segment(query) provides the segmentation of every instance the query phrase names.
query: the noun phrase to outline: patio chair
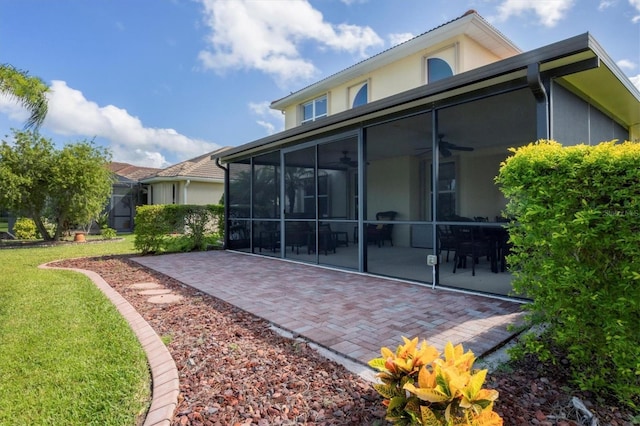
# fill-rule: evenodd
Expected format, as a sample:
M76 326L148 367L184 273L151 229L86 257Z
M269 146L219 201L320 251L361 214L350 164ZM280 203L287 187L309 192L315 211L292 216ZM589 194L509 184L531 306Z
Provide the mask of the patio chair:
M336 253L336 248L335 233L331 229L330 224L318 224L318 250L326 255L327 255L329 251L333 251L333 253ZM310 254L316 250L316 240L314 231L308 234L308 241L307 245L308 249L308 254Z
M455 252L457 244L457 240L451 229L451 227L447 225L437 225L438 247L438 254L446 250L446 262L450 261L449 260L449 256L451 250Z
M292 253L295 249L298 255L300 251L300 247L308 244L308 237L312 232L310 227L309 222L301 221L285 221L285 241L286 245L291 247Z
M472 226L458 225L453 225L451 228L456 240L456 244L453 273L455 273L458 267L466 268L467 257L471 258L472 270L472 276L475 276L475 266L481 257L486 256L493 262L493 254L491 248L491 242L483 236L479 229Z
M376 244L380 247L384 245L384 241L389 241L391 246L393 246L392 235L393 227L393 223L387 223L383 224L371 224L367 226L367 240ZM385 211L376 213L376 221L394 221L397 214L396 211Z

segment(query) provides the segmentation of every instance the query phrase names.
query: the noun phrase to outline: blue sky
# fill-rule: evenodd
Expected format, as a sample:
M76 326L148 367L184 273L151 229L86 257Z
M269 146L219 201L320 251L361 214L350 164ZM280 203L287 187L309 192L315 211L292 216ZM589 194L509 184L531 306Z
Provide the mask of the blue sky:
M60 145L90 138L111 149L114 160L143 166L164 167L224 146L237 146L282 130L283 115L268 108L269 103L409 38L422 33L474 9L524 51L533 49L589 31L636 86L640 87L640 0L221 0L1 0L0 5L0 63L7 63L41 78L53 88L49 96L49 114L40 132ZM27 113L9 99L0 96L0 136L10 135L12 128L22 128Z

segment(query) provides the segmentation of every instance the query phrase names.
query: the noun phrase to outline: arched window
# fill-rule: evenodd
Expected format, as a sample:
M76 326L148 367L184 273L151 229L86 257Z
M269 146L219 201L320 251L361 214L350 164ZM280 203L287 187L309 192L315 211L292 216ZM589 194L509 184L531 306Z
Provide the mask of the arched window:
M359 106L364 105L368 103L368 83L364 82L359 87L357 86L350 88L350 94L352 98L352 103L351 107L353 108Z
M453 76L453 70L445 60L438 58L427 58L427 83L434 82L443 79L447 77Z

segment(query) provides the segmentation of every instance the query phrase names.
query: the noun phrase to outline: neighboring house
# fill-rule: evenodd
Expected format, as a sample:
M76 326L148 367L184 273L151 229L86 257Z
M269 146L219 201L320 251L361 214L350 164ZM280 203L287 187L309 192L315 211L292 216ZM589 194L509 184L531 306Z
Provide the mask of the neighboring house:
M110 170L115 174L117 180L113 185L113 189L112 194L108 208L109 214L109 226L115 229L119 232L132 232L134 227L135 206L147 204L147 191L140 182L140 180L156 173L162 169L136 166L127 163L113 162L109 165Z
M220 154L229 147L225 147L179 163L161 170L139 181L148 188L148 204L191 204L200 205L220 203L224 193L224 170L217 166L215 162L211 157Z
M272 107L285 112L285 131L226 151L220 156L228 171L226 248L441 286L506 295L512 292L510 273L502 272L501 261L507 248L499 220L506 201L493 181L511 148L549 137L567 145L615 139L637 141L640 137L640 93L588 32L524 53L473 10L464 15L272 103ZM482 241L466 241L462 238L482 235ZM446 259L449 250L459 263Z

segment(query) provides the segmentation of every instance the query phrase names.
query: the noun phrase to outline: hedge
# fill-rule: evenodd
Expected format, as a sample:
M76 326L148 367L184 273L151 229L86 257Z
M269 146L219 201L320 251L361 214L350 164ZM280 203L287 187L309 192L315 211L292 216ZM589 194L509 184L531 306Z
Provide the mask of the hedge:
M593 146L582 145L565 147L554 141L542 140L517 149L502 165L496 181L509 199L505 214L513 219L509 229L512 252L508 259L513 276L514 289L531 297L529 323L545 323L547 339L526 338L525 351L534 352L544 358L552 358L551 344L564 349L567 354L573 379L580 388L601 395L611 395L633 407L640 407L640 143L609 141Z
M220 205L143 205L136 208L135 226L134 230L135 238L134 247L143 254L158 253L170 251L181 251L204 250L207 245L207 237L212 237L215 241L222 238L224 208ZM177 244L175 238L179 238Z

